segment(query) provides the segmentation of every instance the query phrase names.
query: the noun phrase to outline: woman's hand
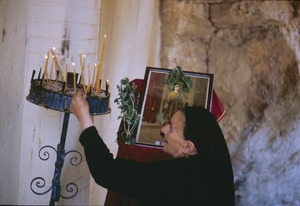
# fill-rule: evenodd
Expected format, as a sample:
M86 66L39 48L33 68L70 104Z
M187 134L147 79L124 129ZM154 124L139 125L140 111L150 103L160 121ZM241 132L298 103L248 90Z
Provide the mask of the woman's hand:
M79 91L73 97L70 106L70 110L77 118L83 130L93 125L92 119L89 112L89 106L87 101L86 100L86 96L83 92Z

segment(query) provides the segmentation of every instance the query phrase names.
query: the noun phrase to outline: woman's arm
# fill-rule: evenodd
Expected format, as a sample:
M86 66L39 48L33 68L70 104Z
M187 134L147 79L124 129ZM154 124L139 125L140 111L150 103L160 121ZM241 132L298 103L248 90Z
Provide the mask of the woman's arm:
M70 110L77 118L80 123L82 129L84 130L89 127L93 126L92 118L91 117L89 111L89 106L87 101L86 100L86 95L82 92L77 92L73 97L73 98L70 105Z

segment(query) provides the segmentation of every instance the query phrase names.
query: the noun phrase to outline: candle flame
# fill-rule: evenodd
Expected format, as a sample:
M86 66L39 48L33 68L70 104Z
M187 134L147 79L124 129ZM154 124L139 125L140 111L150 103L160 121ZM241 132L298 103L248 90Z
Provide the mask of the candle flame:
M45 58L48 59L48 57L49 56L45 55Z
M106 35L103 36L106 38Z
M55 51L55 47L51 48Z
M97 63L95 63L95 66L97 66Z
M86 56L84 53L83 55L84 59Z
M72 65L75 66L75 63L73 61Z

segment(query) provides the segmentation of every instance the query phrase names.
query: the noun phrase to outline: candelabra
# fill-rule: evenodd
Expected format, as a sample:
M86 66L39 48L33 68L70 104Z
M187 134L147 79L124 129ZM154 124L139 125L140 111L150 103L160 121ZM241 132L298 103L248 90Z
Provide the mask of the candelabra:
M65 152L65 145L70 113L70 103L75 92L79 90L83 90L83 84L77 84L77 80L78 74L68 73L67 78L67 86L65 82L52 80L45 81L44 75L40 78L40 72L37 79L33 79L35 74L35 69L32 74L30 92L27 98L27 100L39 106L58 111L64 112L64 117L60 141L56 149L49 145L43 146L39 151L39 158L44 161L49 160L50 155L47 149L51 149L55 151L57 155L57 158L55 162L55 168L51 186L50 188L43 192L39 192L35 191L33 186L40 189L44 188L46 183L45 179L41 177L37 177L32 180L30 185L31 191L37 195L43 195L51 191L51 196L49 205L55 205L55 202L59 201L60 197L66 199L70 199L76 196L78 192L78 186L73 182L66 184L66 190L71 196L65 196L61 194L61 188L60 181L62 168L64 164L65 156L74 153L78 156L73 156L70 160L70 165L76 166L80 164L82 160L82 155L76 150ZM107 114L110 112L109 101L110 94L106 87L106 91L100 90L102 89L94 91L91 87L88 92L86 89L87 97L86 99L89 104L91 115L98 115ZM74 77L74 81L70 81Z

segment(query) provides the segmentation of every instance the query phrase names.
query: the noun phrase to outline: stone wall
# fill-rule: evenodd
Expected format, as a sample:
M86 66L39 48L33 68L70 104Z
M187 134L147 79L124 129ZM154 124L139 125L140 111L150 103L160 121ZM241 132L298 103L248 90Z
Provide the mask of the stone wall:
M177 63L186 71L214 73L215 77L214 88L222 102L227 112L225 116L220 123L231 154L235 178L236 200L237 205L300 205L300 126L299 122L300 113L299 82L300 60L299 45L300 39L299 30L300 26L299 7L299 2L293 1L227 1L167 0L161 2L160 8L161 22L161 65L165 68L173 68L176 64L171 60L176 57Z

